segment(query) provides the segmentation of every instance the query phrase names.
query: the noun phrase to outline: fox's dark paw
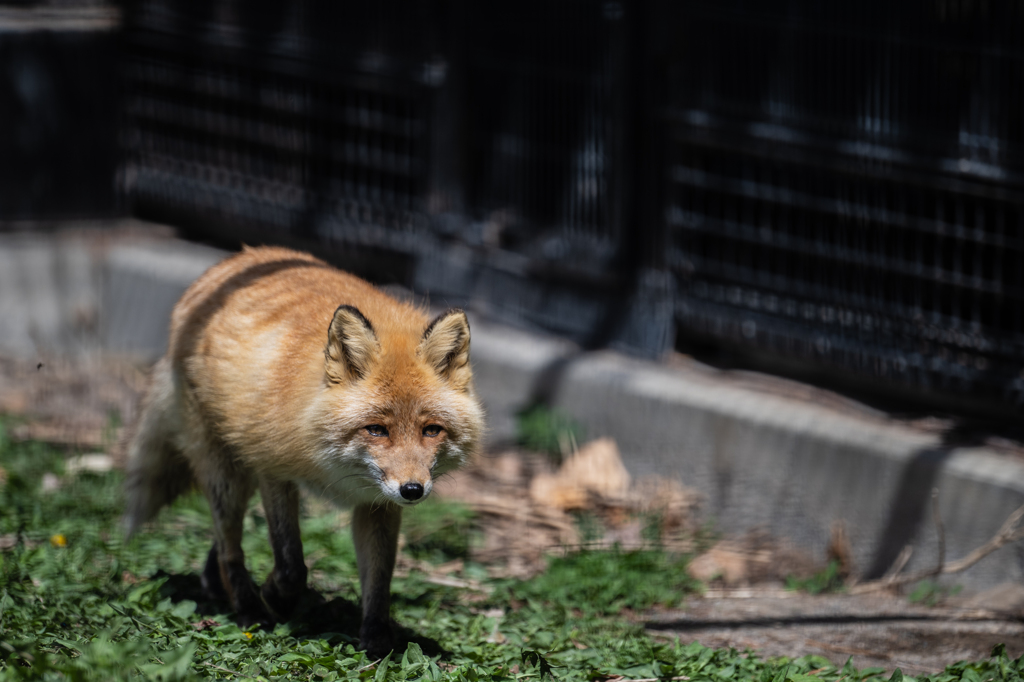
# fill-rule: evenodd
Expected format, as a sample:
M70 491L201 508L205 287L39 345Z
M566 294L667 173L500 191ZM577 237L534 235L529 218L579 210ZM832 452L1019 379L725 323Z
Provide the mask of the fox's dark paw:
M237 587L234 596L234 605L239 625L244 629L258 624L265 630L272 630L277 621L263 602L255 585L250 581Z
M263 602L272 614L281 619L287 618L290 614L294 612L303 595L305 588L289 593L285 593L269 578L262 586L260 590L260 595Z
M276 623L275 619L265 611L261 610L256 612L239 613L237 617L238 624L241 629L246 630L258 624L263 631L272 631Z
M360 631L360 640L359 647L365 650L370 658L376 660L384 657L395 648L395 636L390 621L378 622L364 622Z
M206 580L205 574L201 579L202 592L204 597L212 601L227 601L228 597L227 593L220 581L214 582Z
M216 545L209 552L207 561L201 576L200 580L204 595L210 600L219 601L228 599L228 595L222 581L217 555Z

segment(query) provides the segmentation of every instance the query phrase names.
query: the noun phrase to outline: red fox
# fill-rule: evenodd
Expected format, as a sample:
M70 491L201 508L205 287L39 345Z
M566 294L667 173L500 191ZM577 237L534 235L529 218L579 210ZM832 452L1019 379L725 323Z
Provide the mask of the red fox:
M249 248L209 269L184 294L173 309L168 350L155 369L129 449L126 524L129 537L164 506L195 484L204 492L212 510L215 539L202 574L203 586L210 595L226 594L243 624L270 623L286 616L307 583L299 526L299 485L352 508L352 528L362 595L360 646L376 657L394 648L390 617L390 590L402 509L425 500L439 476L456 468L476 454L483 428L483 411L474 393L469 357L470 331L465 312L453 308L430 322L420 309L397 301L367 283L306 254L280 248ZM245 568L241 540L244 512L256 487L260 490L274 556L273 572L258 590Z

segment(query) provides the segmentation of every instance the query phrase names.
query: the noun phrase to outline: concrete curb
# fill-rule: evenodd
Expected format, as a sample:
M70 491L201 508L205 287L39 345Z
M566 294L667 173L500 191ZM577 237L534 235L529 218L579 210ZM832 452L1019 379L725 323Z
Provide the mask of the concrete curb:
M1024 461L984 448L950 448L938 436L913 429L866 410L848 409L744 386L729 375L695 365L672 367L605 352L582 354L570 343L512 329L471 315L476 386L487 408L492 444L514 438L515 413L540 393L585 425L588 437L615 437L632 475L673 477L704 494L703 512L719 531L738 534L760 527L822 556L834 521L845 522L859 572L876 574L889 566L906 543L915 547L908 571L935 565L938 539L931 518L931 491L937 487L949 561L959 558L986 541L1024 500ZM92 347L153 360L164 351L170 308L191 281L225 253L175 240L131 240L88 251L87 244L46 237L0 237L0 308L11 329L35 329L37 349L41 332L49 353ZM946 580L975 590L1023 577L1024 549L1019 542L990 556L971 569ZM95 344L68 345L68 296L97 305ZM41 262L57 262L59 254L92 253L87 267L81 257L63 257L77 263L78 282L56 282L54 267L20 268L16 276L2 270L25 262L26 248ZM27 334L0 334L0 349L25 355Z
M926 569L937 563L938 539L931 516L931 490L939 489L939 510L945 526L947 561L961 557L990 538L1013 510L1024 503L1024 462L983 448L955 449L943 446L940 439L865 411L846 411L732 385L725 376L684 368L671 368L602 351L571 359L554 394L554 405L584 422L589 437L610 436L617 440L633 476L671 476L704 493L703 511L718 530L737 534L761 527L822 556L834 521L845 522L858 572L885 571L908 542L916 549L906 570ZM492 433L500 439L510 436L513 410L526 404L545 367L566 354L564 344L477 324L474 328L474 363L479 389L491 412ZM978 589L1021 577L1022 556L1019 544L992 555L949 581Z

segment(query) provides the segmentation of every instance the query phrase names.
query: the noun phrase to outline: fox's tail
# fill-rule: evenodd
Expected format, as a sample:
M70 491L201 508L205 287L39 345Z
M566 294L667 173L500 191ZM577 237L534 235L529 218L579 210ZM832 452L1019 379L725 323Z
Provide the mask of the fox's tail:
M177 426L175 388L171 365L167 358L163 358L155 366L151 383L128 448L126 490L127 503L124 521L127 535L129 539L141 525L155 516L159 510L191 487L193 478L188 462L174 445L174 432Z

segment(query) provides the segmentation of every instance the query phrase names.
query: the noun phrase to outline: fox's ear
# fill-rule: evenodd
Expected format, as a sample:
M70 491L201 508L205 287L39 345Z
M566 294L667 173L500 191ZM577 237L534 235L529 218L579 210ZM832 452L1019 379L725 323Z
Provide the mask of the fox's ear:
M470 330L468 320L462 309L450 309L436 318L426 329L417 352L439 375L460 390L467 386L471 378L471 370L469 364Z
M379 343L371 324L356 307L343 305L336 309L328 332L328 340L325 350L325 372L332 383L341 383L351 380L363 378L376 358L379 351Z

